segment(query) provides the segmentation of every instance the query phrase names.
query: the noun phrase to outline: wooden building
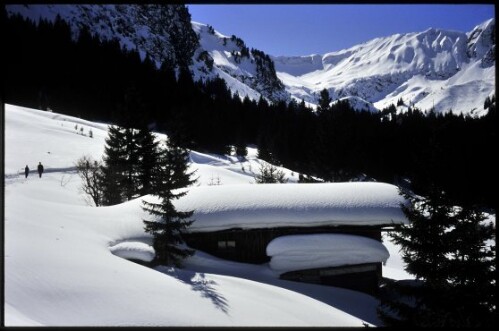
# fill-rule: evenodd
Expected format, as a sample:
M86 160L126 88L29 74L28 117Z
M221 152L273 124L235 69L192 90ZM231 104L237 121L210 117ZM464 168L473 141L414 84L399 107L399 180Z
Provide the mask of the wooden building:
M349 234L370 238L381 242L381 229L377 226L350 227L343 226L331 227L314 227L310 228L304 227L267 228L259 229L231 229L212 232L190 233L185 236L186 243L191 247L221 258L234 261L259 264L269 262L270 258L266 253L266 249L269 243L274 239L282 236L316 234L322 233ZM382 276L382 266L381 262L308 269L286 272L280 275L281 279L341 287L363 292L373 295L376 295Z
M276 238L298 235L337 234L345 234L369 238L381 243L381 232L398 224L408 223L399 205L404 201L395 186L382 183L330 183L326 184L288 184L230 185L192 188L176 208L195 211L193 217L195 221L184 237L186 244L191 247L221 258L239 262L261 264L271 261L271 257L267 255L267 246ZM348 288L372 294L376 292L382 273L381 261L369 263L324 266L281 273L280 278L289 280L324 284Z
M273 239L283 236L302 234L336 233L357 235L370 238L381 241L381 228L378 226L337 226L305 227L280 227L270 228L248 229L235 228L224 230L209 232L192 232L185 235L184 240L191 247L221 258L234 261L259 264L269 262L270 258L266 253L267 246Z

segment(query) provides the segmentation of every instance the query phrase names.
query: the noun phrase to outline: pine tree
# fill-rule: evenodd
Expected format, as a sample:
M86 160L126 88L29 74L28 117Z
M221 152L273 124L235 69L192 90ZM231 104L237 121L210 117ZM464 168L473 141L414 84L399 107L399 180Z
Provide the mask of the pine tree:
M124 131L125 136L124 157L124 175L122 184L123 192L124 196L128 201L138 196L138 192L139 182L137 177L137 173L139 162L138 147L136 139L136 134L134 129L130 128L126 128Z
M449 301L450 309L456 311L448 321L454 326L475 327L480 326L484 327L494 325L497 316L496 303L496 277L495 230L492 222L487 223L485 214L470 206L465 206L457 211L455 217L457 221L449 234L449 241L452 245L453 249L450 260L450 280L453 284L452 297Z
M138 163L136 169L137 173L136 174L138 185L137 190L140 196L154 193L154 185L157 174L157 170L159 163L159 145L154 136L147 126L145 126L137 131L135 137L137 145L137 159Z
M271 152L270 152L267 140L265 137L262 137L258 146L257 158L271 162L275 161L275 160Z
M183 242L182 236L188 226L192 224L193 220L187 220L193 215L193 211L176 211L173 201L187 194L187 191L180 190L194 183L196 180L191 178L193 173L188 173L188 152L184 149L170 143L166 143L166 148L163 149L160 158L160 165L154 194L158 196L160 202L158 203L143 201L144 205L143 209L158 219L154 221L150 221L144 220L146 232L151 233L154 237L154 246L156 254L155 259L153 263L158 264L181 266L182 259L191 255L193 251L182 246Z
M119 126L110 126L106 140L106 146L104 152L104 162L102 168L103 196L103 205L112 205L120 203L127 200L130 200L139 196L140 181L138 177L140 173L139 165L139 147L137 144L137 130L130 128L126 128ZM143 149L141 153L146 153Z
M407 226L402 226L398 232L391 234L393 241L401 246L403 259L406 264L406 270L417 278L415 282L391 282L384 291L389 294L383 298L378 309L379 317L389 326L410 326L429 327L488 326L495 319L496 309L494 300L495 286L495 249L491 243L494 236L492 226L483 224L484 215L473 208L459 208L452 206L442 191L433 189L428 198L417 198L405 196L413 202L413 207L402 206L403 210L411 224Z
M283 171L282 170L278 170L275 166L271 164L267 164L266 162L262 162L260 168L260 173L255 176L255 182L259 184L268 183L286 183L288 179L285 179L285 175Z
M163 151L163 164L166 159L167 164L171 164L171 170L173 171L172 178L172 184L173 189L179 189L187 187L193 185L198 179L193 177L197 170L189 172L189 165L188 163L190 159L189 152L188 150L180 146L174 142L170 140L166 142L166 147Z
M491 104L491 100L489 96L487 96L484 102L484 106L483 107L484 109L488 109L489 108Z
M124 201L122 186L125 180L125 165L126 161L125 146L125 129L118 126L109 126L108 131L108 136L105 141L106 145L104 151L102 170L102 177L101 179L103 192L102 199L102 204L106 206L118 204Z
M238 142L235 145L235 154L238 156L244 157L243 158L247 156L248 152L247 148L244 143Z
M322 114L327 114L330 109L330 104L332 100L330 97L328 90L324 88L320 93L320 96L318 102L317 111L319 115Z

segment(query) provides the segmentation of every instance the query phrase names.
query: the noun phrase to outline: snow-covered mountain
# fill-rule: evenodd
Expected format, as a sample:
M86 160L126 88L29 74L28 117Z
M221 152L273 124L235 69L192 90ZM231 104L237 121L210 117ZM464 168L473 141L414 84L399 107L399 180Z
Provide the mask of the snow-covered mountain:
M401 98L406 105L414 105L423 110L428 110L434 107L437 112L445 112L451 110L455 113L470 113L483 111L483 103L486 97L495 93L495 19L491 19L476 27L469 33L441 30L432 28L416 33L398 34L382 38L378 38L345 50L319 55L296 57L279 56L273 58L278 76L284 83L293 97L315 104L321 90L327 89L333 99L358 97L380 109L396 103Z
M248 48L240 38L221 35L206 25L191 22L187 8L183 5L113 5L6 5L7 14L19 14L37 21L42 18L54 21L58 15L70 24L75 39L81 27L87 27L91 32L106 40L117 38L123 48L138 49L143 59L147 55L160 67L165 60L176 67L189 66L195 79L205 79L219 77L225 80L233 93L238 93L241 98L247 96L257 101L261 95L271 101L286 100L291 99L281 81L277 78L273 62L268 55L260 51Z
M122 46L128 49L137 49L143 58L147 53L159 65L164 61L170 62L175 66L184 66L190 64L189 60L193 55L198 43L197 37L190 27L190 16L185 6L161 5L117 5L6 5L7 14L13 14L17 13L36 21L42 18L47 20L54 21L58 15L70 24L73 36L76 40L81 28L86 27L93 34L105 40L117 38Z
M272 101L302 99L310 106L316 106L320 90L327 88L333 100L347 98L356 109L380 110L402 99L406 107L413 105L424 111L434 108L438 112L451 112L481 115L484 111L483 106L485 98L495 93L495 19L487 20L469 32L449 31L431 28L426 31L395 35L374 39L348 49L325 54L296 57L279 56L271 57L246 45L243 40L233 35L229 37L217 32L211 25L191 22L187 7L179 5L8 5L7 13L18 13L33 19L43 18L54 20L57 14L70 23L75 35L83 25L104 38L118 38L123 46L138 49L144 57L147 53L159 66L165 59L177 66L189 65L193 76L197 79L220 77L225 80L229 88L240 96L256 100L262 96Z
M243 40L233 35L229 37L222 34L214 30L211 26L204 24L192 22L193 29L199 35L200 46L195 53L200 55L194 57L194 63L193 67L195 73L195 77L199 79L216 76L223 78L234 94L235 91L242 97L247 96L251 99L258 100L261 95L272 101L285 100L290 101L290 95L285 89L284 85L277 77L273 62L270 57L263 52L255 49L249 49L245 44ZM201 59L205 63L199 63Z

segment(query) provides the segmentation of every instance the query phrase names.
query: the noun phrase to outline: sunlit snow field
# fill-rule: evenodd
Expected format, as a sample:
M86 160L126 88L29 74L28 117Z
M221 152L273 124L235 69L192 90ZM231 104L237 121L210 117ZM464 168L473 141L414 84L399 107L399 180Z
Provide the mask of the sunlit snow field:
M102 156L108 126L58 114L9 105L5 105L5 312L5 326L330 326L362 326L364 322L381 325L376 315L377 299L366 294L339 288L280 280L268 264L256 265L225 261L199 251L185 261L185 269L161 267L153 269L125 260L127 252L150 255L150 236L143 231L143 219L148 217L136 200L110 207L92 207L80 191L81 181L75 171L74 162L83 155L90 155L96 160ZM199 178L196 185L205 186L213 184L245 186L252 184L260 166L256 148L250 148L247 159L191 152L191 166ZM383 276L396 279L412 278L405 272L396 246L385 239L384 244L390 256L383 268ZM288 169L283 169L290 183L297 182L298 174ZM35 169L39 161L45 166L45 172L40 179ZM24 168L27 164L32 169L28 179L24 179ZM87 136L92 129L93 138Z

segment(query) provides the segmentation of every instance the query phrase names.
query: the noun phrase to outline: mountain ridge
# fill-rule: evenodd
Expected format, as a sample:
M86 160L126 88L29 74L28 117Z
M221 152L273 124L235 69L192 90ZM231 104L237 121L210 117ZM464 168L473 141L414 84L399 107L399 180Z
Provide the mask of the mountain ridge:
M374 39L347 49L320 55L315 54L301 57L274 57L279 78L284 82L288 90L297 98L302 98L311 103L316 103L319 92L326 87L333 99L357 96L381 110L401 98L408 103L424 110L435 107L438 112L448 111L454 106L453 111L467 113L471 112L469 102L465 102L462 108L457 107L462 101L449 102L449 98L454 95L435 96L439 91L452 86L450 79L466 76L481 76L483 81L476 103L480 103L495 90L495 42L494 37L495 19L490 19L479 25L468 33L430 28L422 32L399 34ZM468 85L475 88L480 79L473 79ZM465 75L460 71L469 71ZM474 63L480 63L477 68ZM432 101L427 97L432 95Z
M137 48L142 57L149 56L159 68L165 60L175 67L189 67L194 79L199 80L222 78L233 93L255 100L263 97L272 102L302 100L313 108L317 105L320 91L326 88L334 101L341 99L354 100L352 106L357 109L381 110L401 100L405 105L398 110L403 111L410 105L425 111L448 112L478 115L486 113L482 106L485 99L495 93L495 17L487 20L468 32L462 32L431 28L421 31L376 38L340 51L304 56L270 56L259 50L248 47L243 40L235 36L225 36L208 24L193 22L185 5L8 5L6 11L36 19L42 17L53 21L57 14L70 23L74 35L84 26L105 39L118 38L122 46L131 49Z

